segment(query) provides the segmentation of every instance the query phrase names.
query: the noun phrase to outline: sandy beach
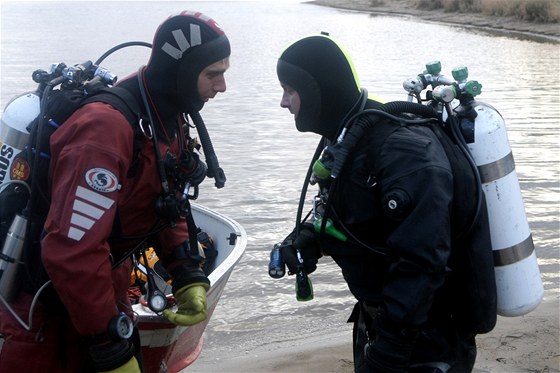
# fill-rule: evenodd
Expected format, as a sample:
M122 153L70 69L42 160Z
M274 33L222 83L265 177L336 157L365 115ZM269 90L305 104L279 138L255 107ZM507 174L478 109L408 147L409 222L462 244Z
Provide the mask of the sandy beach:
M474 372L479 373L502 372L512 373L531 372L560 372L559 307L558 286L552 290L548 290L542 302L536 309L524 316L511 318L499 316L496 328L489 333L477 336L478 354ZM302 340L296 337L287 341L264 344L249 351L240 351L222 354L218 357L203 353L197 361L185 371L194 372L353 372L351 337L351 325L347 324L334 331L325 331ZM556 24L539 24L521 21L510 17L497 18L474 14L455 14L445 13L445 17L439 12L417 10L410 6L410 1L404 0L385 1L383 5L372 7L370 0L316 0L315 4L345 9L407 17L416 17L427 22L439 22L459 24L463 26L489 29L514 35L554 42L560 42L560 26ZM557 285L558 277L551 279Z
M478 353L474 373L521 373L525 372L542 373L553 373L560 372L559 327L558 300L556 296L550 299L545 299L535 310L524 316L512 318L499 317L496 328L491 332L477 337ZM351 325L342 325L339 331L326 333L302 340L296 338L285 342L263 345L250 351L222 354L218 357L210 357L203 354L195 364L188 368L185 372L246 372L262 373L267 372L316 373L353 373L351 330Z

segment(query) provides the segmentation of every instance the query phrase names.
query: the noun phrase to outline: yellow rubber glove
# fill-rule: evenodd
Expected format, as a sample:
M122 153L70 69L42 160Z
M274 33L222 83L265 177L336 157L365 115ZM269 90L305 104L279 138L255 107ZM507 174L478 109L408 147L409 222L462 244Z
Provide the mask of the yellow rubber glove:
M133 356L128 362L121 366L115 369L109 371L101 372L99 373L141 373L138 362L137 361L135 357Z
M209 287L206 283L192 283L181 288L174 294L177 306L177 312L174 312L169 309L163 310L163 315L171 322L177 325L184 326L190 326L198 323L206 319L208 314L207 307L207 300L206 293Z

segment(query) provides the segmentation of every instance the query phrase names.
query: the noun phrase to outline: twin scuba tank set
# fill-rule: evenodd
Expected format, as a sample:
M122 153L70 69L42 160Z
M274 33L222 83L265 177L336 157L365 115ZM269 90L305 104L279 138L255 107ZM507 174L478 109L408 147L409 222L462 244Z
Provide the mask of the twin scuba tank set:
M529 227L504 119L494 107L473 98L480 94L482 86L478 81L468 79L468 69L463 66L452 70L452 78L441 74L441 62L435 61L426 64L424 72L404 81L403 87L407 93L407 102L428 103L436 109L446 126L450 126L461 143L462 150L473 165L485 197L489 220L497 293L497 311L499 315L511 317L524 315L535 309L541 302L544 292L531 232ZM346 126L335 144L324 149L322 155L312 166L312 175L308 178L310 185L318 180L338 177L351 148L344 143L355 141L347 137L353 127L348 131ZM316 233L323 232L345 242L346 233L336 229L330 219L322 222L320 210L329 204L320 195L313 200L313 207L310 214ZM269 275L274 278L282 278L286 272L280 249L281 244L276 244L270 253ZM313 298L311 283L303 271L302 260L296 281L296 299L308 300ZM305 298L300 295L302 282L306 281L311 292ZM305 198L302 194L300 205ZM425 90L425 98L420 97ZM304 186L303 194L307 193Z
M61 90L81 88L85 91L88 83L100 83L109 88L117 82L117 76L98 65L109 55L119 49L130 46L141 46L151 48L149 43L132 41L120 44L106 52L94 64L90 61L70 67L63 63L53 64L49 71L37 70L32 74L32 79L39 85L35 91L22 94L12 99L3 111L0 123L0 193L9 188L24 190L30 201L35 191L32 177L30 186L26 181L29 171L17 161L17 156L25 150L31 140L32 127L46 125L50 118L44 118L46 98L56 86ZM188 200L197 198L197 184L193 195L189 194L190 180L196 178L200 180L205 176L213 177L217 188L223 187L226 179L220 166L204 123L199 113L188 114L195 124L200 141L196 148L202 147L208 167L194 157L201 167L193 164L193 156L184 156L185 148L177 158L167 153L164 158L156 150L163 192L155 203L159 216L173 223L178 217L189 215ZM17 211L5 237L0 237L0 243L3 242L0 254L0 301L11 311L9 304L18 294L20 281L25 264L23 260L25 247L29 244L27 235L30 230L29 204L21 211ZM165 307L166 299L153 280L153 273L148 273L148 304L154 312L161 312ZM48 282L38 290L30 311L28 325L13 312L18 321L28 330L31 326L32 311L36 300ZM134 253L145 256L142 245L146 245L143 238L142 243L125 255L115 266ZM156 144L155 131L150 120L148 133L143 134ZM170 187L167 179L171 179L181 190ZM197 256L200 250L197 244L192 250ZM181 175L188 169L194 175ZM140 128L144 133L146 126L139 123ZM33 153L38 154L37 148L33 143ZM2 206L3 214L7 206ZM35 192L44 194L45 190Z

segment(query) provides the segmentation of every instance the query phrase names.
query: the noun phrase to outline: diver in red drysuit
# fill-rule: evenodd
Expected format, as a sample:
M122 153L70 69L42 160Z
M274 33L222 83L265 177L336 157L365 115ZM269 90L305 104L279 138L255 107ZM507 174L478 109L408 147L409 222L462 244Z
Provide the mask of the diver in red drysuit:
M173 279L173 292L178 308L177 313L165 309L164 316L178 325L193 325L207 318L206 292L211 284L202 270L203 261L194 254L186 222L183 217L169 216L162 195L162 182L168 182L171 189L170 195L179 196L183 190L174 190L177 174L186 179L194 188L206 177L206 166L191 145L185 118L187 114L197 113L209 99L226 90L224 74L229 67L230 44L227 37L216 22L200 13L186 11L170 17L160 25L154 37L151 56L147 65L117 84L132 94L142 111L140 115L145 123L149 120L158 140L158 156L152 140L146 137L136 151L136 130L124 115L108 104L99 102L88 104L77 110L51 137L52 158L49 173L52 202L45 225L41 246L43 265L51 281L34 310L31 330L26 331L4 307L0 307L0 332L5 339L0 354L0 372L12 372L23 369L27 372L141 372L142 366L138 330L125 339L116 332L125 315L134 318L127 294L131 272L131 258L124 255L147 237ZM22 290L12 305L21 318L26 320L33 294ZM159 155L166 162L165 181L157 161Z

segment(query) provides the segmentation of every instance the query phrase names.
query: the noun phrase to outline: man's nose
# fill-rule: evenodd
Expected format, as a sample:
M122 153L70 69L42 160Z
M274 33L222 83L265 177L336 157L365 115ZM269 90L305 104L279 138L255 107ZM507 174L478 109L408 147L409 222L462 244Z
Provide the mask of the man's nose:
M225 78L226 77L222 76L216 80L214 86L214 90L217 92L221 92L221 93L225 92L227 87L226 84Z

